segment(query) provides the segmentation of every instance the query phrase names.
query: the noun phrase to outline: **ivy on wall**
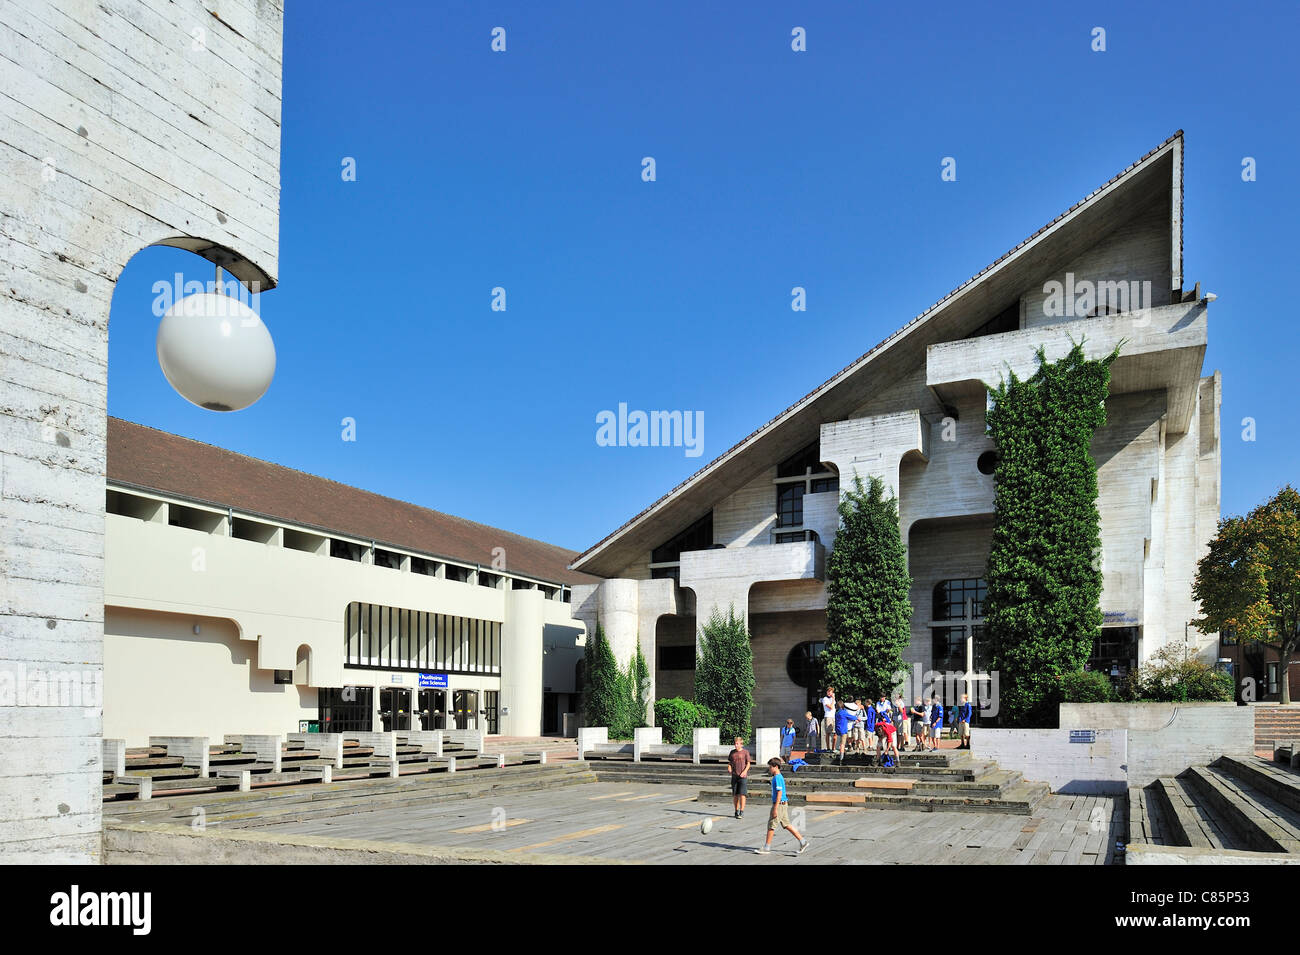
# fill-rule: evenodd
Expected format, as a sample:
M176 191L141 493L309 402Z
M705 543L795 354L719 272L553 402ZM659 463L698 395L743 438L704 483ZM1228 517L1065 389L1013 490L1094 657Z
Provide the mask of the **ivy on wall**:
M1005 726L1054 726L1064 676L1083 670L1101 626L1100 520L1097 505L1097 469L1089 448L1096 431L1105 423L1111 364L1118 355L1119 347L1104 359L1088 360L1080 341L1060 360L1049 364L1040 348L1038 371L1023 381L1013 374L991 393L986 425L998 453L995 475L995 518L987 574L986 630L995 668L1000 671L1000 717Z

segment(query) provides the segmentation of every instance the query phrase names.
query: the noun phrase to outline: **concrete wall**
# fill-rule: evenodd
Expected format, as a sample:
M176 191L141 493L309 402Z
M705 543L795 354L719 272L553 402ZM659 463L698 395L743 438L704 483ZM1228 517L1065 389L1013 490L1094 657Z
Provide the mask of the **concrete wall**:
M1252 708L1231 703L1193 703L1183 704L1140 703L1136 704L1062 704L1060 710L1061 729L1124 729L1128 735L1128 781L1131 786L1144 786L1162 776L1175 775L1193 765L1205 765L1222 755L1252 755L1254 748L1254 712Z
M972 731L972 754L977 759L995 761L1000 768L1020 772L1028 780L1048 783L1053 792L1073 794L1122 794L1127 790L1128 734L1123 730L1099 730L1093 743L1071 743L1068 729L1044 730L992 729L981 728Z
M0 666L8 672L34 667L99 679L103 655L103 557L108 318L114 284L128 260L139 250L158 243L201 249L214 244L234 252L233 275L272 288L277 274L282 6L275 0L226 0L218 19L203 0L30 0L0 5L0 86L0 163L5 179L5 208L0 220L0 350L5 371L0 389L0 475L3 516L0 527ZM5 861L94 862L100 858L100 714L96 706L0 706L0 730L8 757L0 765L0 855Z

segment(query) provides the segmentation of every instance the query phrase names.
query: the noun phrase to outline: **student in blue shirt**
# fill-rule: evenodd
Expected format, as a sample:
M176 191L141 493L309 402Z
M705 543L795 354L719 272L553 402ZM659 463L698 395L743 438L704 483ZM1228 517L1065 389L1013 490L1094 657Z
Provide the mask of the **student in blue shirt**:
M785 762L789 762L795 742L796 735L796 731L793 718L788 718L785 725L780 731L780 741L781 759Z
M799 842L799 854L808 847L808 840L802 837L798 830L791 824L784 778L780 772L781 760L773 756L767 763L771 779L772 807L764 844L761 848L754 850L760 854L769 854L774 833L779 826L792 834Z
M944 713L944 709L936 694L932 694L931 705L931 735L933 748L938 750L943 726Z

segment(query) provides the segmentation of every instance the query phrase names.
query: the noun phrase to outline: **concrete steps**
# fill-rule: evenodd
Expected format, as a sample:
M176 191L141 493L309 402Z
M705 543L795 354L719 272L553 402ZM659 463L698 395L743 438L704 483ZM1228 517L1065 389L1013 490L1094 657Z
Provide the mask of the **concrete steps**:
M1300 775L1257 757L1224 757L1207 766L1193 766L1174 777L1162 777L1146 787L1129 789L1129 843L1188 848L1202 850L1208 857L1220 852L1300 855Z
M968 752L923 754L911 760L904 759L898 768L832 764L806 767L784 774L791 805L909 809L915 811L961 811L1030 814L1050 792L1046 784L1026 781L1019 772L1003 770L993 763L973 759ZM608 759L588 761L599 781L614 783L661 784L700 786L699 799L702 803L729 803L731 799L729 776L724 764L695 765L673 761L634 762ZM751 772L750 795L757 802L766 799L767 774L761 766Z
M156 797L151 801L114 803L104 809L105 825L115 822L146 822L191 825L200 817L204 826L247 829L312 818L428 805L430 800L465 799L549 790L595 782L594 774L578 761L485 769L465 774L418 775L398 778L346 780L312 786L258 790L250 792L199 793Z
M1271 750L1275 741L1300 740L1300 704L1292 704L1284 705L1254 704L1255 744L1257 750Z

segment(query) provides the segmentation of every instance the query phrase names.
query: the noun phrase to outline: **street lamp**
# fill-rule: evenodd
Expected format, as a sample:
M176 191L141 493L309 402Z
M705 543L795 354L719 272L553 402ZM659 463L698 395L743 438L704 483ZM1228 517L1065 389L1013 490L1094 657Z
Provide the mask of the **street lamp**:
M257 314L239 299L219 293L206 292L184 297L176 302L164 313L158 329L156 344L159 363L167 380L180 395L195 405L215 411L237 411L252 405L266 392L274 375L276 363L275 348L269 332ZM217 265L217 288L221 288L221 268Z

